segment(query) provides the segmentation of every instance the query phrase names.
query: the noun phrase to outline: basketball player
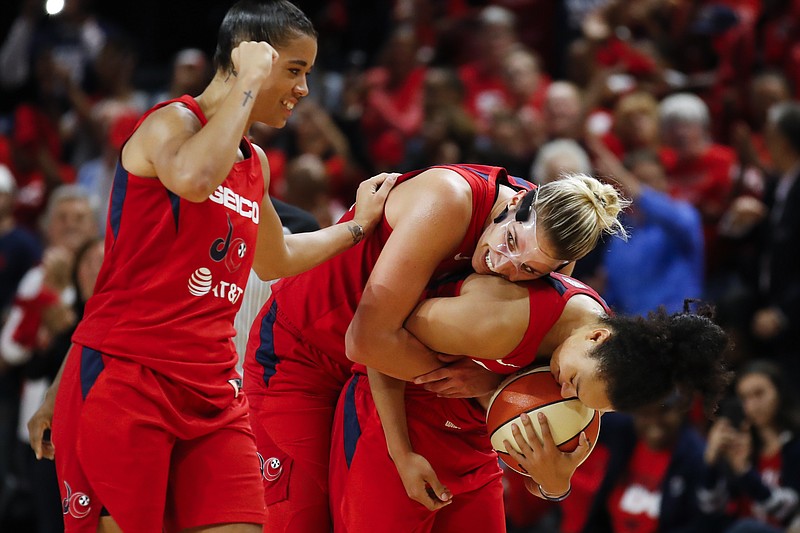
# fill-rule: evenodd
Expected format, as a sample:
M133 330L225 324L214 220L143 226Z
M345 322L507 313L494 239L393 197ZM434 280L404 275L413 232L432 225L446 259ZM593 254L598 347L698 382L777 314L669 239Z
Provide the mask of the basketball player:
M724 332L705 317L683 313L674 315L656 314L647 319L612 317L601 298L589 287L576 280L556 273L525 284L514 284L498 278L474 275L461 282L448 283L436 290L435 297L422 302L406 322L406 328L422 342L441 353L468 354L476 362L500 374L510 374L532 363L535 357L552 354L549 365L565 397L576 397L595 410L629 410L655 401L677 389L701 391L712 404L724 390L727 377L720 360L727 343ZM357 364L355 374L342 393L333 429L331 460L331 502L337 531L504 531L501 473L486 431L484 409L474 400L442 398L418 386L409 385L403 401L403 388L370 368L368 381ZM584 434L575 452L563 453L556 448L546 419L542 415L543 443L538 440L529 419L523 418L523 427L534 446L528 445L516 425L513 432L523 455L506 443L510 455L534 476L526 484L533 495L558 501L568 496L570 476L592 449Z
M284 126L297 102L308 94L306 79L317 52L316 33L303 12L284 0L241 0L228 11L219 31L215 77L198 98L186 96L158 105L143 116L122 151L111 196L104 260L94 294L74 335L55 402L52 433L67 532L111 531L140 532L170 531L261 532L264 519L264 502L258 457L236 368L237 357L232 342L233 322L251 266L264 279L291 275L309 268L358 243L376 224L393 179L384 175L369 179L359 189L354 219L318 232L284 237L281 224L266 194L270 171L263 151L243 136L255 120L276 127ZM42 425L33 430L41 439Z
M338 396L350 374L349 357L403 379L411 379L443 366L435 352L418 341L402 327L430 280L451 272L474 270L514 280L532 279L569 264L592 249L602 232L623 232L616 217L624 203L614 188L587 176L575 175L528 192L530 184L509 177L501 167L451 165L403 174L387 199L385 216L379 228L359 246L304 274L279 281L253 326L245 360L245 385L251 406L251 421L264 466L269 531L323 531L329 529L328 482L331 425ZM499 381L496 376L471 364L458 372L476 369L484 374L471 380L476 386L463 394L478 395L492 391Z

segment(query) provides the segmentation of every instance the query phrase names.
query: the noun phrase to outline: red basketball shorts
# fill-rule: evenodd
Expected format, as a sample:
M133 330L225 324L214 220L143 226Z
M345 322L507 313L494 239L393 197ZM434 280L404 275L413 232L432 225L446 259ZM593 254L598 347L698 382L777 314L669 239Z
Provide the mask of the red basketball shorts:
M331 519L328 504L328 479L331 426L339 393L350 374L349 365L345 367L308 345L295 332L277 320L274 306L260 314L254 324L248 344L244 382L250 404L251 422L264 468L263 480L267 510L266 531L270 533L284 532L297 533L330 531Z
M239 394L225 409L215 413L193 411L195 395L190 395L179 385L136 363L108 356L75 344L70 350L57 395L52 431L66 532L95 532L100 514L109 514L126 533L169 531L220 523L263 523L265 515L258 457L250 428L245 395Z
M481 409L468 400L438 398L418 387L407 386L406 405L410 439L414 450L430 462L439 479L453 494L453 503L435 512L430 512L421 504L409 498L388 452L384 435L370 391L367 376L355 375L342 392L333 427L330 475L331 504L336 532L360 533L409 531L415 533L460 531L505 532L505 524L501 472L496 454L491 450Z

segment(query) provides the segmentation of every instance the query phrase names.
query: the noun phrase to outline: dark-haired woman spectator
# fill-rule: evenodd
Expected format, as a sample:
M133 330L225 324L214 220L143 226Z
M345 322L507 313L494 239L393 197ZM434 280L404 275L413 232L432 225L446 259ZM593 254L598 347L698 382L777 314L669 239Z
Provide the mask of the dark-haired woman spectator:
M734 518L728 532L777 533L788 527L791 532L800 526L798 495L800 491L800 412L790 390L786 374L780 366L766 360L755 360L739 370L735 385L736 396L741 404L742 421L731 415L720 417L710 429L704 459L707 466L705 474L704 487L700 492L701 508L707 513L726 513Z

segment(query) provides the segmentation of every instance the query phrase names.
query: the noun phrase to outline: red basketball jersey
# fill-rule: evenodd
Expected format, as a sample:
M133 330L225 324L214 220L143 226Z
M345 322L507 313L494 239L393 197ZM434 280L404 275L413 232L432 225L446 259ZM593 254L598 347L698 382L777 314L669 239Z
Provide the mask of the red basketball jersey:
M105 256L93 295L87 303L84 317L73 336L75 342L111 356L129 359L200 391L232 391L227 381L238 360L231 337L235 334L233 323L253 261L264 181L259 157L247 139L243 138L240 145L245 157L235 164L225 180L207 200L197 203L184 200L166 188L159 179L139 177L128 172L118 162L111 194L105 241ZM175 100L159 104L142 117L137 126L154 110L178 101L192 111L204 126L208 121L193 98L184 96Z
M588 295L600 303L608 314L612 312L597 292L587 285L574 278L556 273L525 283L529 293L529 324L523 338L514 350L503 359L493 360L472 358L475 362L493 372L501 374L511 374L531 364L534 360L544 337L557 321L570 298L579 294ZM463 280L457 282L447 283L431 291L426 297L438 297L459 296Z
M360 244L307 272L281 280L273 286L273 297L277 303L278 319L291 328L309 344L345 366L352 365L345 355L344 342L346 330L351 322L369 276L384 246L393 232L385 216L372 235ZM472 217L466 234L453 256L441 262L433 275L434 279L445 274L471 270L472 255L497 197L498 184L506 184L517 190L531 189L533 184L508 176L504 168L475 165L450 165L441 167L455 171L468 182L472 190ZM397 185L414 177L427 169L422 169L398 177ZM340 221L351 220L354 214L352 207Z

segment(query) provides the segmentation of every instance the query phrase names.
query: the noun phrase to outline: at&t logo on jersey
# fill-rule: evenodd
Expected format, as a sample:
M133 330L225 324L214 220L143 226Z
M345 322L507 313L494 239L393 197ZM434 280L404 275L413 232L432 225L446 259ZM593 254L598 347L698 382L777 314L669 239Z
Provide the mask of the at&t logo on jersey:
M65 480L64 482L66 492L66 496L62 501L63 514L71 516L78 519L86 517L91 512L91 501L89 496L82 492L76 492L73 494L71 487Z
M212 276L211 272L208 268L202 267L195 270L190 277L187 283L190 294L197 296L202 296L206 294L211 290L212 284Z
M259 224L260 214L260 207L258 202L247 199L227 187L221 185L208 197L211 201L219 204L231 210L248 219L252 219L255 224Z
M221 281L214 283L211 271L207 267L202 267L195 270L190 277L187 283L188 289L190 294L197 297L201 297L210 293L215 297L227 300L232 304L236 304L243 293L244 288L237 285L237 284L225 281Z
M224 281L220 281L217 285L214 286L211 292L216 297L226 299L232 304L236 303L243 293L244 289L235 284Z

